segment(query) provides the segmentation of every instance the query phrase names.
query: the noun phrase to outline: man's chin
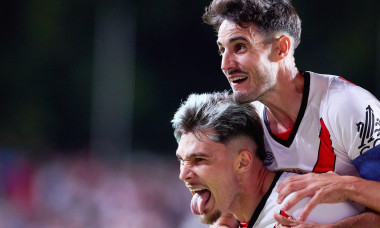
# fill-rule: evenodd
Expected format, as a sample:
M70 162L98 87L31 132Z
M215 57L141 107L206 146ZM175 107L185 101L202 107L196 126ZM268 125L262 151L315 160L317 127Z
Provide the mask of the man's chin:
M212 224L216 222L221 216L221 212L218 210L217 210L212 213L208 215L204 214L200 215L200 219L202 223L211 225Z
M233 94L233 98L235 102L241 104L253 102L256 99L252 98L252 95L247 93L243 93L235 92L234 90Z

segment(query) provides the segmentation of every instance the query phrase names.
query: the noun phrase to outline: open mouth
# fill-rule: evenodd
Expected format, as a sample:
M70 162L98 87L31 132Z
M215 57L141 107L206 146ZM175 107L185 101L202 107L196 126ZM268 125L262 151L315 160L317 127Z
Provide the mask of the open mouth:
M206 205L208 202L211 196L211 192L209 190L205 189L190 189L191 192L193 196L191 202L191 209L193 214L200 215L204 214L204 212Z
M244 81L249 77L234 77L236 78L232 78L231 77L230 82L235 83L239 83Z

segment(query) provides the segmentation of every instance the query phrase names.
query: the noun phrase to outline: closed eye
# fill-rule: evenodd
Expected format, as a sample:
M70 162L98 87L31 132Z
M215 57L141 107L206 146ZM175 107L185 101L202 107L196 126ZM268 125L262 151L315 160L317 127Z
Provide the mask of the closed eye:
M189 155L184 158L178 155L177 154L177 158L181 165L187 163L195 165L199 163L202 164L210 159L210 157L209 155L204 153L198 152L199 153L194 153L190 155Z
M206 160L203 158L196 158L193 160L197 163L204 161Z

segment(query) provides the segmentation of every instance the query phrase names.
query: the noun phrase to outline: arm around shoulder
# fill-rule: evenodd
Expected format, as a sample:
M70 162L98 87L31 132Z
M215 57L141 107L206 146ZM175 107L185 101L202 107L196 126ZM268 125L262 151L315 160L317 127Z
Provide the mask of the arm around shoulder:
M346 198L363 205L375 211L380 212L380 182L376 181L368 180L362 178L350 176L345 176L341 177L344 178L346 183L346 191L345 189Z

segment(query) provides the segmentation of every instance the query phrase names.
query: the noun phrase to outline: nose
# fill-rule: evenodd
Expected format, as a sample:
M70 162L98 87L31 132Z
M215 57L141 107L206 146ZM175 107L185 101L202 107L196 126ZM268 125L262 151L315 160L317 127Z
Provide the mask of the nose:
M180 170L179 179L181 179L183 181L187 181L191 179L194 175L194 174L191 168L191 165L185 162L182 165L181 163Z
M234 67L235 67L235 63L234 55L230 52L228 50L224 50L226 51L222 54L221 67L221 68L224 73Z

